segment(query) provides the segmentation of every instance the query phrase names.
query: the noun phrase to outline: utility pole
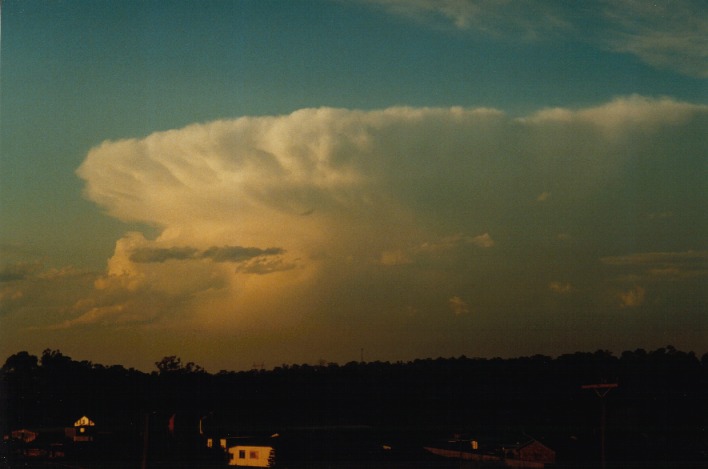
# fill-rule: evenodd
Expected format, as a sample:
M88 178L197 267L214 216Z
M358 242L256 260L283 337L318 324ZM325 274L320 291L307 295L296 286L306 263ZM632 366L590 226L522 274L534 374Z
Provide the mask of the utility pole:
M147 469L148 447L149 442L150 422L150 413L146 412L144 415L143 428L143 444L141 462L141 469Z
M609 391L618 387L618 383L603 383L599 384L581 385L581 389L586 389L593 390L601 402L601 465L602 469L606 469L605 446L605 438L606 416L606 409L605 398Z

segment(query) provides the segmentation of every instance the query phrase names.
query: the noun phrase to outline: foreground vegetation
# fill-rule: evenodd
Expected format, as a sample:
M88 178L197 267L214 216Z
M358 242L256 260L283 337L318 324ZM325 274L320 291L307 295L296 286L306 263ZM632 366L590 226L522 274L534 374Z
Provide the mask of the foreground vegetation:
M177 431L186 443L169 446L173 455L178 447L185 457L200 420L202 431L218 435L272 432L298 427L337 428L363 426L412 447L426 439L443 438L454 433L486 436L522 433L540 439L558 451L559 462L596 461L601 433L601 399L582 385L598 383L618 383L605 398L607 459L611 461L708 461L708 354L701 357L669 346L652 351L626 351L618 357L607 351L568 354L554 358L541 355L511 359L443 358L391 363L385 362L284 366L269 370L209 373L194 363L183 364L178 357L164 357L151 373L75 360L55 350L45 350L40 358L23 351L8 357L1 371L3 436L15 429L70 426L78 417L86 414L105 429L133 437L122 439L120 454L139 454L147 422L151 432L166 433L169 419L177 415Z

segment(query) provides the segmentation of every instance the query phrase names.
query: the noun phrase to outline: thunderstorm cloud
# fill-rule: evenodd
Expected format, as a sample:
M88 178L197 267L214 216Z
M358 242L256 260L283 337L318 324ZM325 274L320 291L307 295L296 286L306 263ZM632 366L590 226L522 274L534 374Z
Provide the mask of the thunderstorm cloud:
M672 210L675 225L689 206L695 206L696 191L668 192L673 183L702 188L705 166L700 145L685 145L686 139L706 128L708 108L678 101L631 96L586 109L550 108L518 119L489 108L395 108L367 111L328 108L304 109L282 116L248 117L194 125L130 140L108 141L92 149L77 172L86 184L85 195L117 219L147 223L160 229L154 240L131 232L117 242L106 273L95 284L100 303L111 312L86 317L145 318L128 311L141 295L154 298L151 311L164 304L188 317L199 317L203 304L209 304L213 321L283 314L272 310L275 297L289 304L288 318L305 316L317 297L328 298L329 307L367 316L394 300L402 310L419 301L415 294L393 293L385 299L387 289L405 291L433 275L441 284L440 299L457 298L462 279L488 276L502 265L534 278L533 263L544 271L544 254L559 245L559 232L613 253L621 247L616 241L627 235L622 220L638 218L656 224L647 214ZM362 311L344 290L353 284L381 302ZM643 256L621 253L601 260L609 268L646 263ZM539 290L554 293L571 292L570 281L561 282L551 276L571 274L551 271ZM653 256L657 269L686 264L699 255ZM633 204L621 203L639 185L655 188ZM528 294L528 286L494 286L512 297ZM623 305L638 304L643 296L635 290L624 295ZM582 231L588 226L600 226L591 236ZM123 302L120 291L137 295ZM578 265L599 260L577 258Z
M33 322L58 330L86 327L161 326L171 330L252 331L315 331L337 343L357 340L358 331L385 343L392 330L422 328L452 337L443 346L464 340L464 327L493 328L515 311L527 314L505 328L509 340L524 334L531 322L574 306L581 310L592 304L620 310L630 308L649 313L676 284L706 275L706 253L700 249L705 231L706 177L704 132L708 123L708 107L672 100L630 96L585 109L548 108L520 118L487 108L392 108L370 111L327 108L303 109L288 115L249 117L196 124L135 139L106 141L92 149L76 172L85 181L85 196L118 220L148 224L156 235L132 231L117 239L105 272L93 276L91 289L55 293L58 313ZM4 311L30 310L31 303L49 295L46 277L33 266L17 265L2 270ZM451 331L435 312L445 303L460 322ZM680 283L700 303L705 296L695 283ZM675 242L672 250L657 249L669 229ZM86 285L88 276L63 277L66 285ZM591 335L581 315L565 321ZM475 298L474 315L463 314L471 310L464 298ZM628 244L639 229L642 244ZM649 215L670 212L670 218Z

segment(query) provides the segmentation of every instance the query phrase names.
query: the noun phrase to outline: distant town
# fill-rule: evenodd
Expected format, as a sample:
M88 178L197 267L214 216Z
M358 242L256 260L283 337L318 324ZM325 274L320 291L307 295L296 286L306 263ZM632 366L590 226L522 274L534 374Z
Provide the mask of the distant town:
M517 467L534 468L645 467L708 467L708 353L701 356L669 346L650 351L641 349L614 354L604 350L551 357L539 355L509 359L468 357L421 359L408 362L363 362L284 365L268 370L258 366L251 371L210 373L194 363L183 363L178 356L163 357L152 372L76 361L57 350L45 350L39 357L23 351L8 357L2 368L2 467L125 468L173 467L188 468L240 466L244 467L451 468Z

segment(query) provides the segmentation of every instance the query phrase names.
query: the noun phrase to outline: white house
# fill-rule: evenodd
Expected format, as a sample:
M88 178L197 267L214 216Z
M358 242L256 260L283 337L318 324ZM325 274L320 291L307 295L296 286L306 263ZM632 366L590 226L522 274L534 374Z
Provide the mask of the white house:
M269 467L273 464L275 456L275 452L273 447L269 446L241 445L237 445L228 448L230 466L261 467Z

